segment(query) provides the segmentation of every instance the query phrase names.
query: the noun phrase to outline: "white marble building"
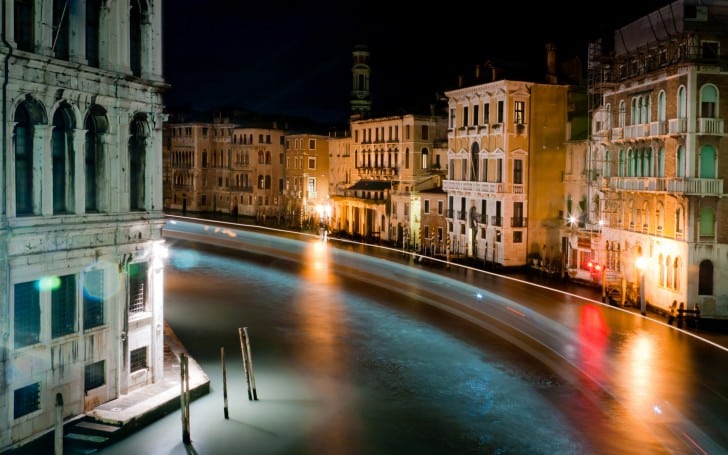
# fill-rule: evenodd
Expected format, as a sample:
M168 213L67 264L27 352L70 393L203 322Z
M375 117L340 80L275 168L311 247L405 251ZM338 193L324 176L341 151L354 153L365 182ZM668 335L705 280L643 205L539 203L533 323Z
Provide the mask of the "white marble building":
M64 419L72 418L143 385L163 379L163 217L161 171L162 109L161 94L165 87L161 64L161 2L121 0L3 0L0 57L2 68L2 153L0 179L0 334L0 451L23 444L54 428L56 397L62 396Z

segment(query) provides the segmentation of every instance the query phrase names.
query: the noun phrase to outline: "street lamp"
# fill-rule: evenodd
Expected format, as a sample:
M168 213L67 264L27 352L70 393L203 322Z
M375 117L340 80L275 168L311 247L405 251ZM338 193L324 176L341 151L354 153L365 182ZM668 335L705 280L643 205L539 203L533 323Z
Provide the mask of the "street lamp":
M639 290L640 298L640 310L642 315L645 316L646 314L645 288L645 271L648 265L648 259L643 256L639 256L636 260L635 264L638 269L640 273L640 286Z

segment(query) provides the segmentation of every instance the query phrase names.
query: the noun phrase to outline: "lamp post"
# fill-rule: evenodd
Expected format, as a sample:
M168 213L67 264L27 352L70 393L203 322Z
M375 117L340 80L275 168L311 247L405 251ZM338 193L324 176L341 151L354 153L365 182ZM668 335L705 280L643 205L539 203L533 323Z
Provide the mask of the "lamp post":
M645 270L648 266L648 262L647 257L641 256L637 258L635 263L639 271L640 275L639 293L640 299L640 310L642 315L645 316L646 314L645 288Z

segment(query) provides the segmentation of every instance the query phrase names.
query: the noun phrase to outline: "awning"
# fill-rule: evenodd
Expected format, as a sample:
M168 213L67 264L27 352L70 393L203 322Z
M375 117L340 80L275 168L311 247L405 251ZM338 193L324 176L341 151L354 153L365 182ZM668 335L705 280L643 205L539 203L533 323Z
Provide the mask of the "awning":
M352 186L347 189L350 190L362 190L379 191L384 190L391 189L391 181L365 180L360 180Z

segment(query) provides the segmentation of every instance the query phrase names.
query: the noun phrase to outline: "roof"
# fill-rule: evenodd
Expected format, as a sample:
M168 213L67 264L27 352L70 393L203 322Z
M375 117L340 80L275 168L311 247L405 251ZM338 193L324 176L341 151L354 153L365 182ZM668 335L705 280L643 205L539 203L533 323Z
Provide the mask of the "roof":
M350 187L349 190L372 190L376 191L381 190L391 189L391 181L367 180L360 180Z

